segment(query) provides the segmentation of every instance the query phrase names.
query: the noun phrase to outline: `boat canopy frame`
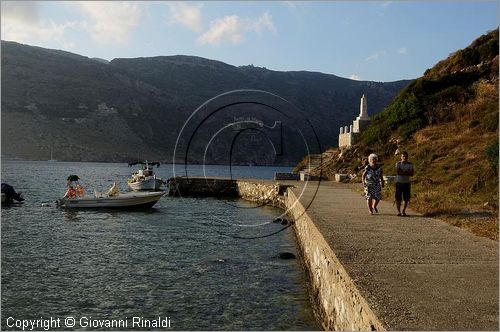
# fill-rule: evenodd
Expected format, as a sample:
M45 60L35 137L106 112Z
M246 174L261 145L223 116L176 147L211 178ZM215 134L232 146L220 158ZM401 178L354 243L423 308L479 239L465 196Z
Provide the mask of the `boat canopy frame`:
M129 167L140 164L143 165L153 166L157 166L157 169L160 165L160 162L156 162L142 161L135 161L133 162L129 162L128 165Z

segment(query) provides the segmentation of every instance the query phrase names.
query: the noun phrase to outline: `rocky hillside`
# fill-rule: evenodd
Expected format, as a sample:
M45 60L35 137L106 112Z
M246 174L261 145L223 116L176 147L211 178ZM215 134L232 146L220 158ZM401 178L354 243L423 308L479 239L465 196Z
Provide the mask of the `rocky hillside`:
M336 172L357 175L354 179L358 179L368 154L373 152L379 155L384 166L384 173L390 175L395 173L394 166L402 150L407 150L417 170L413 180L414 196L412 206L421 212L446 219L456 225L469 229L478 234L498 239L498 181L499 63L499 35L498 29L478 38L468 47L454 53L425 72L423 76L410 83L385 110L373 117L371 125L361 135L359 143L348 149L333 149L324 153L322 167L315 169L315 173L331 178ZM388 200L392 200L393 188L388 187L386 194Z
M270 92L288 100L291 104L277 107L275 101L269 102L281 112L280 116L255 104L242 104L220 112L220 117L208 120L196 119L204 124L197 132L189 157L189 162L201 162L205 153L207 162L225 163L231 149L233 163L272 164L292 164L300 160L306 151L292 141L298 137L297 124L280 118L302 118L312 126L322 148L336 145L338 126L357 114L360 96L364 93L368 97L370 114L375 114L388 105L408 81L385 83L355 81L321 73L305 72L279 72L251 66L237 67L217 61L191 56L169 56L129 59L115 59L109 62L89 58L66 52L2 41L1 48L2 82L2 157L49 160L52 147L55 159L82 161L123 161L146 158L171 162L174 146L181 129L193 111L210 98L235 89L257 89ZM290 141L282 157L276 158L265 135L255 130L246 132L233 142L234 131L217 133L219 129L238 119L256 119L270 128L276 121L283 121L283 133ZM213 103L206 107L208 112L222 105ZM187 144L188 136L180 138L180 143ZM218 140L210 141L216 133ZM226 104L236 101L225 99ZM205 149L208 141L213 145Z

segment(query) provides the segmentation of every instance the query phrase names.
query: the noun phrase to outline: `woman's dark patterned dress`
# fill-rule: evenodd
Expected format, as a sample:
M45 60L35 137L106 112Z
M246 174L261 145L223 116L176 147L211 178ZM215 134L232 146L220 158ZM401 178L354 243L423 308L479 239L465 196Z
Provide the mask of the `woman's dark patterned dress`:
M381 180L382 168L377 165L376 168L372 168L369 164L365 168L365 199L372 199L381 200L382 197L381 192Z

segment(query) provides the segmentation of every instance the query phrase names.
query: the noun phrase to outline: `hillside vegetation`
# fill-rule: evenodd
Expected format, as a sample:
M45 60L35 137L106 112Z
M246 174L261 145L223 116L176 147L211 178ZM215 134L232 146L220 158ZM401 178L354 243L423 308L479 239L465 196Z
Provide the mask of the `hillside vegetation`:
M336 173L356 174L358 179L367 156L372 152L379 155L386 175L395 175L394 165L399 159L399 153L404 150L408 151L416 171L412 181L412 198L411 207L428 216L436 216L454 225L470 230L476 234L498 240L498 152L499 92L498 65L499 34L497 29L477 39L468 47L454 53L425 72L423 76L410 83L384 111L373 116L371 125L360 135L358 144L348 149L332 149L324 154L323 166L315 170L315 174L330 178ZM392 186L386 186L385 199L392 201L394 190Z

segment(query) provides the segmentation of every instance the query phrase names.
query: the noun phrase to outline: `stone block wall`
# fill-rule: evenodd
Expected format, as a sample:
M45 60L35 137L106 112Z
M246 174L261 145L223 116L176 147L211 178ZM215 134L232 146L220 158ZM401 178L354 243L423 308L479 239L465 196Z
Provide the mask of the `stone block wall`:
M368 117L368 119L360 119L359 117L354 121L353 122L353 132L355 133L359 133L365 129L369 125L371 121Z
M257 180L236 180L221 178L197 178L175 177L169 179L169 189L168 194L171 196L197 196L238 197L264 205L269 205L285 209L285 196L290 185L284 185L273 181Z
M334 177L335 182L349 182L350 178L351 179L349 175L348 174L344 174L336 173Z
M274 178L276 180L298 180L300 179L300 175L299 173L283 172L276 172Z
M320 319L323 329L327 330L378 331L386 329L375 315L334 253L305 211L292 190L288 190L286 205L289 209L288 213L295 223L295 232L303 255L304 261L309 272L314 309Z
M285 209L285 202L286 186L281 185L277 183L273 184L269 183L264 183L252 181L238 180L237 183L237 190L240 197L246 200L252 201L264 205L271 205L280 208Z
M218 196L237 197L238 193L236 184L236 180L220 178L206 178L184 177L173 177L168 180L168 185L169 189L168 192L170 196Z
M358 134L351 132L347 132L349 133L345 133L339 134L339 147L350 146L354 145L356 142L356 135Z

